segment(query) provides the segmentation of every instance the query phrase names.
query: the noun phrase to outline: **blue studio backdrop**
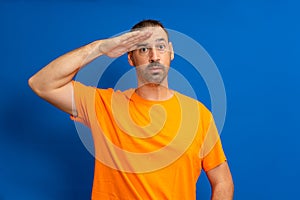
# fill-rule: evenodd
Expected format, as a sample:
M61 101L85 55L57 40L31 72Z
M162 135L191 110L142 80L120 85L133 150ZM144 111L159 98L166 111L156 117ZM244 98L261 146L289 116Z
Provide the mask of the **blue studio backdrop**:
M29 77L55 58L71 50L98 39L107 38L127 30L139 20L151 18L160 20L168 28L185 34L201 44L214 61L224 82L227 99L227 111L225 123L221 136L235 184L235 199L243 200L264 199L297 199L300 175L299 138L299 102L300 98L299 81L300 64L299 57L300 50L299 3L295 0L248 0L242 1L232 0L224 1L218 0L152 1L64 0L60 1L9 0L0 2L0 45L1 67L0 80L1 86L0 111L0 199L7 200L29 199L34 200L44 200L89 199L92 187L94 158L87 150L80 139L74 124L66 114L43 101L32 92L27 83ZM207 107L211 108L210 95L203 78L192 70L191 63L177 55L172 63L172 67L182 73L195 90L197 96ZM115 60L104 73L98 83L103 87L115 87L117 78L131 69L126 60L126 55ZM197 199L209 199L210 189L207 179L203 172L197 184Z

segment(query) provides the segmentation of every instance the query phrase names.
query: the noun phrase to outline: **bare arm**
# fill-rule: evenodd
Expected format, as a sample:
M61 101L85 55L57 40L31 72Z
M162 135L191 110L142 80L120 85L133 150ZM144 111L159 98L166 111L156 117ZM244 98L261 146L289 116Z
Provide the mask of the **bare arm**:
M130 32L114 38L96 41L65 54L54 60L30 78L28 82L30 86L36 94L50 103L62 110L70 114L75 114L77 110L73 110L72 101L73 103L73 86L71 82L73 78L80 69L96 58L102 55L106 55L110 57L116 57L120 56L128 51L133 50L136 44L150 37L151 33L144 31L137 31L133 32Z
M225 162L215 168L210 170L207 172L207 176L210 182L212 189L212 195L211 200L232 200L233 198L234 187L232 177L227 162Z

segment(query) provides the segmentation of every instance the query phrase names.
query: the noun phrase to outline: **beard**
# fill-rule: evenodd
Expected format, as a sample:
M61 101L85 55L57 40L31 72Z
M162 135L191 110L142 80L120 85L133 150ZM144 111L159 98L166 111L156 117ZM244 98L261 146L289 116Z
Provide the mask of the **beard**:
M165 79L167 77L168 69L167 67L163 65L158 62L154 62L149 64L145 67L143 66L140 66L136 67L137 73L139 77L140 77L144 84L156 84L158 85L162 83Z

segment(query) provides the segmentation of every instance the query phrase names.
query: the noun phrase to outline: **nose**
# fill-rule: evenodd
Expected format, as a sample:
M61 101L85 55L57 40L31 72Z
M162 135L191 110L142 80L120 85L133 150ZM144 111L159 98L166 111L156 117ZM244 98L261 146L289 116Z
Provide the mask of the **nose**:
M149 61L150 63L155 62L156 62L160 61L159 52L157 52L156 48L151 48L149 52Z

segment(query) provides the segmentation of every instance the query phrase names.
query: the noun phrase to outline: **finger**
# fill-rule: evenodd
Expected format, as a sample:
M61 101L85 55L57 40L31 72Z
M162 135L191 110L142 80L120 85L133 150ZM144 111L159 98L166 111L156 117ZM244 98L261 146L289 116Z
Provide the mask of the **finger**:
M122 44L127 46L128 45L130 46L137 43L147 39L148 38L152 35L152 32L146 31L134 31L137 33L129 34L124 38L123 39L121 42Z
M127 43L123 45L127 47L125 48L128 49L128 53L130 51L132 51L138 48L138 44L141 42L145 41L147 38L143 37L138 37L140 38L136 38L126 42Z
M123 37L126 38L136 37L143 36L143 35L148 36L149 34L149 36L153 33L148 30L137 30L135 31L129 32L124 34Z
M139 36L133 37L126 40L121 43L123 45L128 47L131 46L136 45L141 42L146 40L146 39L150 37L147 35L141 35Z

